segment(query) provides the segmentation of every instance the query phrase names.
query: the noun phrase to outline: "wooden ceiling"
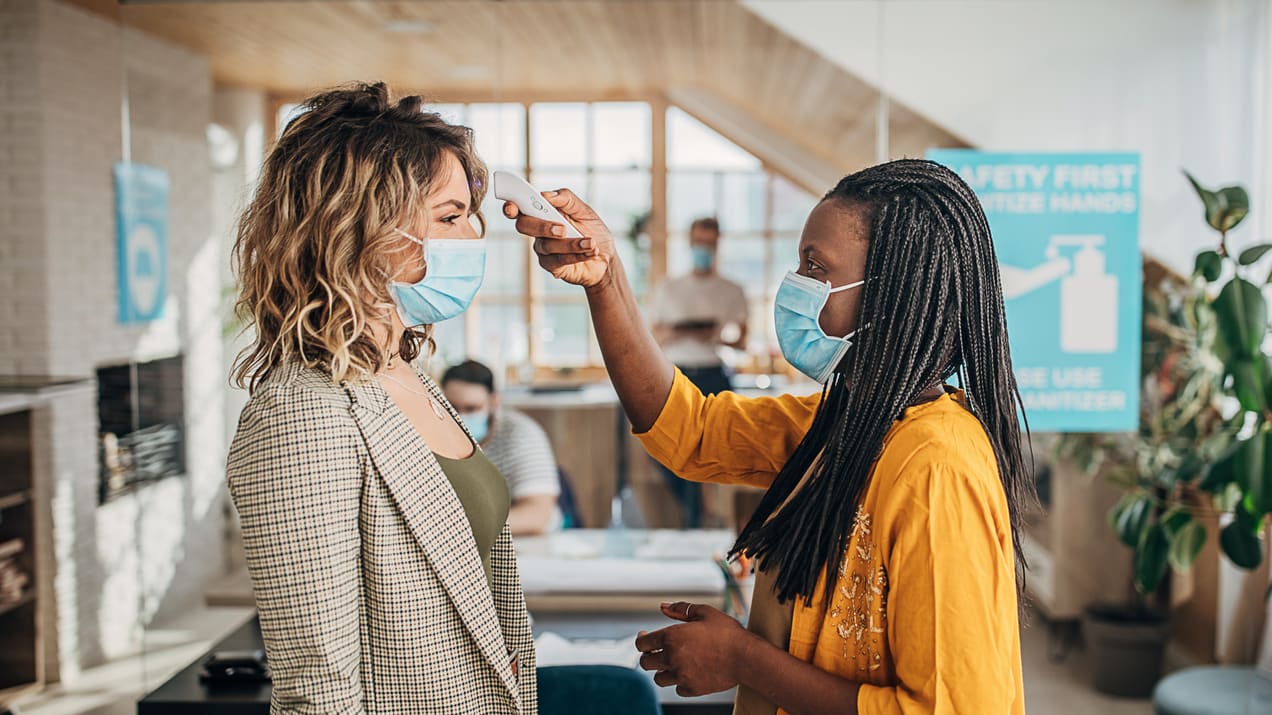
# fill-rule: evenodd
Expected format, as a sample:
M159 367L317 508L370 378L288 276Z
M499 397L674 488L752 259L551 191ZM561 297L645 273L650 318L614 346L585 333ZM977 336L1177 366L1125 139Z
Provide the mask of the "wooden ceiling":
M396 91L417 91L438 101L646 98L661 96L672 87L707 89L823 160L847 170L874 162L878 90L833 64L731 0L440 0L376 2L324 0L305 2L131 2L113 10L123 22L209 56L218 83L266 89L279 98L298 99L316 89L356 79L382 79ZM890 104L891 155L920 155L928 146L965 146L964 142L900 104ZM75 0L103 11L103 0Z

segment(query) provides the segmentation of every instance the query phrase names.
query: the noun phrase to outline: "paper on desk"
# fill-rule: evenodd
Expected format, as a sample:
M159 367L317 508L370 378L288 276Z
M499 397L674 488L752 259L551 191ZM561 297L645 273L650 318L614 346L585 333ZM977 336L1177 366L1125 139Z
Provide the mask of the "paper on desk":
M527 594L569 593L642 594L720 594L724 588L724 578L718 567L708 560L669 562L645 561L630 559L599 559L575 560L546 557L522 556L517 560L523 588Z
M535 640L536 665L540 667L570 665L612 665L631 668L638 668L640 653L635 648L634 637L614 640L569 640L555 633L548 632L541 635Z
M726 555L733 546L735 538L731 532L720 530L652 530L645 533L645 537L634 545L634 556L639 559L647 559L671 561L702 559Z

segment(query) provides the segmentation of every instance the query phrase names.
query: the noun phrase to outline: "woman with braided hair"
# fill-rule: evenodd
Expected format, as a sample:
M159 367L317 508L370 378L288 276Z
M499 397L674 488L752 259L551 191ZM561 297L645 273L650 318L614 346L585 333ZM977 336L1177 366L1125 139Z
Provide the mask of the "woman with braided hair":
M1024 713L1017 604L1024 564L1019 544L1020 515L1034 494L1024 461L999 274L988 224L973 191L950 170L927 161L902 160L866 169L842 179L809 214L799 247L798 270L788 273L777 294L775 314L779 343L788 362L825 386L818 395L747 398L727 393L705 398L665 360L643 322L606 225L568 190L544 194L586 237L567 240L561 226L504 209L534 241L540 264L561 280L583 286L609 373L636 431L651 454L677 474L692 480L765 487L768 491L734 547L758 562L755 600L748 629L706 604L664 603L663 613L681 623L637 638L642 667L656 671L655 682L693 696L740 686L736 713Z

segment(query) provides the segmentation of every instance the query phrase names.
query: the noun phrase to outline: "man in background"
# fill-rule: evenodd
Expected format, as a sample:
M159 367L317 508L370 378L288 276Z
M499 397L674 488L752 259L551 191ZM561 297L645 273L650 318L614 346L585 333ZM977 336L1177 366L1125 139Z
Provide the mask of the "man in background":
M713 218L699 218L690 226L690 245L693 269L690 274L667 280L652 292L649 314L655 336L667 357L706 395L731 390L731 382L721 351L725 346L740 350L745 349L747 334L747 300L743 287L717 274L717 256L720 234L718 221ZM684 509L685 527L696 528L701 525L702 507L701 485L679 479L663 467L670 487Z
M442 377L441 386L446 397L460 414L468 428L493 464L498 468L508 483L512 502L507 522L514 536L542 534L560 528L563 519L557 505L560 492L557 462L546 433L534 420L515 410L500 407L492 371L481 363L469 360L448 369Z

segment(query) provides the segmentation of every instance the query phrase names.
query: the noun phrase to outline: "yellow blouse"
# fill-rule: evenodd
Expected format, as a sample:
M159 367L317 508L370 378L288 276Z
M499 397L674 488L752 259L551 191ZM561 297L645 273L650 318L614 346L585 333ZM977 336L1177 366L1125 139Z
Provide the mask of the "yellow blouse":
M1013 547L1008 510L991 445L978 420L962 405L962 395L953 393L907 410L890 430L857 513L849 548L843 559L830 608L824 609L824 577L811 601L798 599L794 609L789 654L859 684L858 708L862 714L1023 714L1024 708ZM706 399L680 372L656 424L639 437L650 454L684 478L699 481L768 487L810 426L821 395L746 398L727 392Z

